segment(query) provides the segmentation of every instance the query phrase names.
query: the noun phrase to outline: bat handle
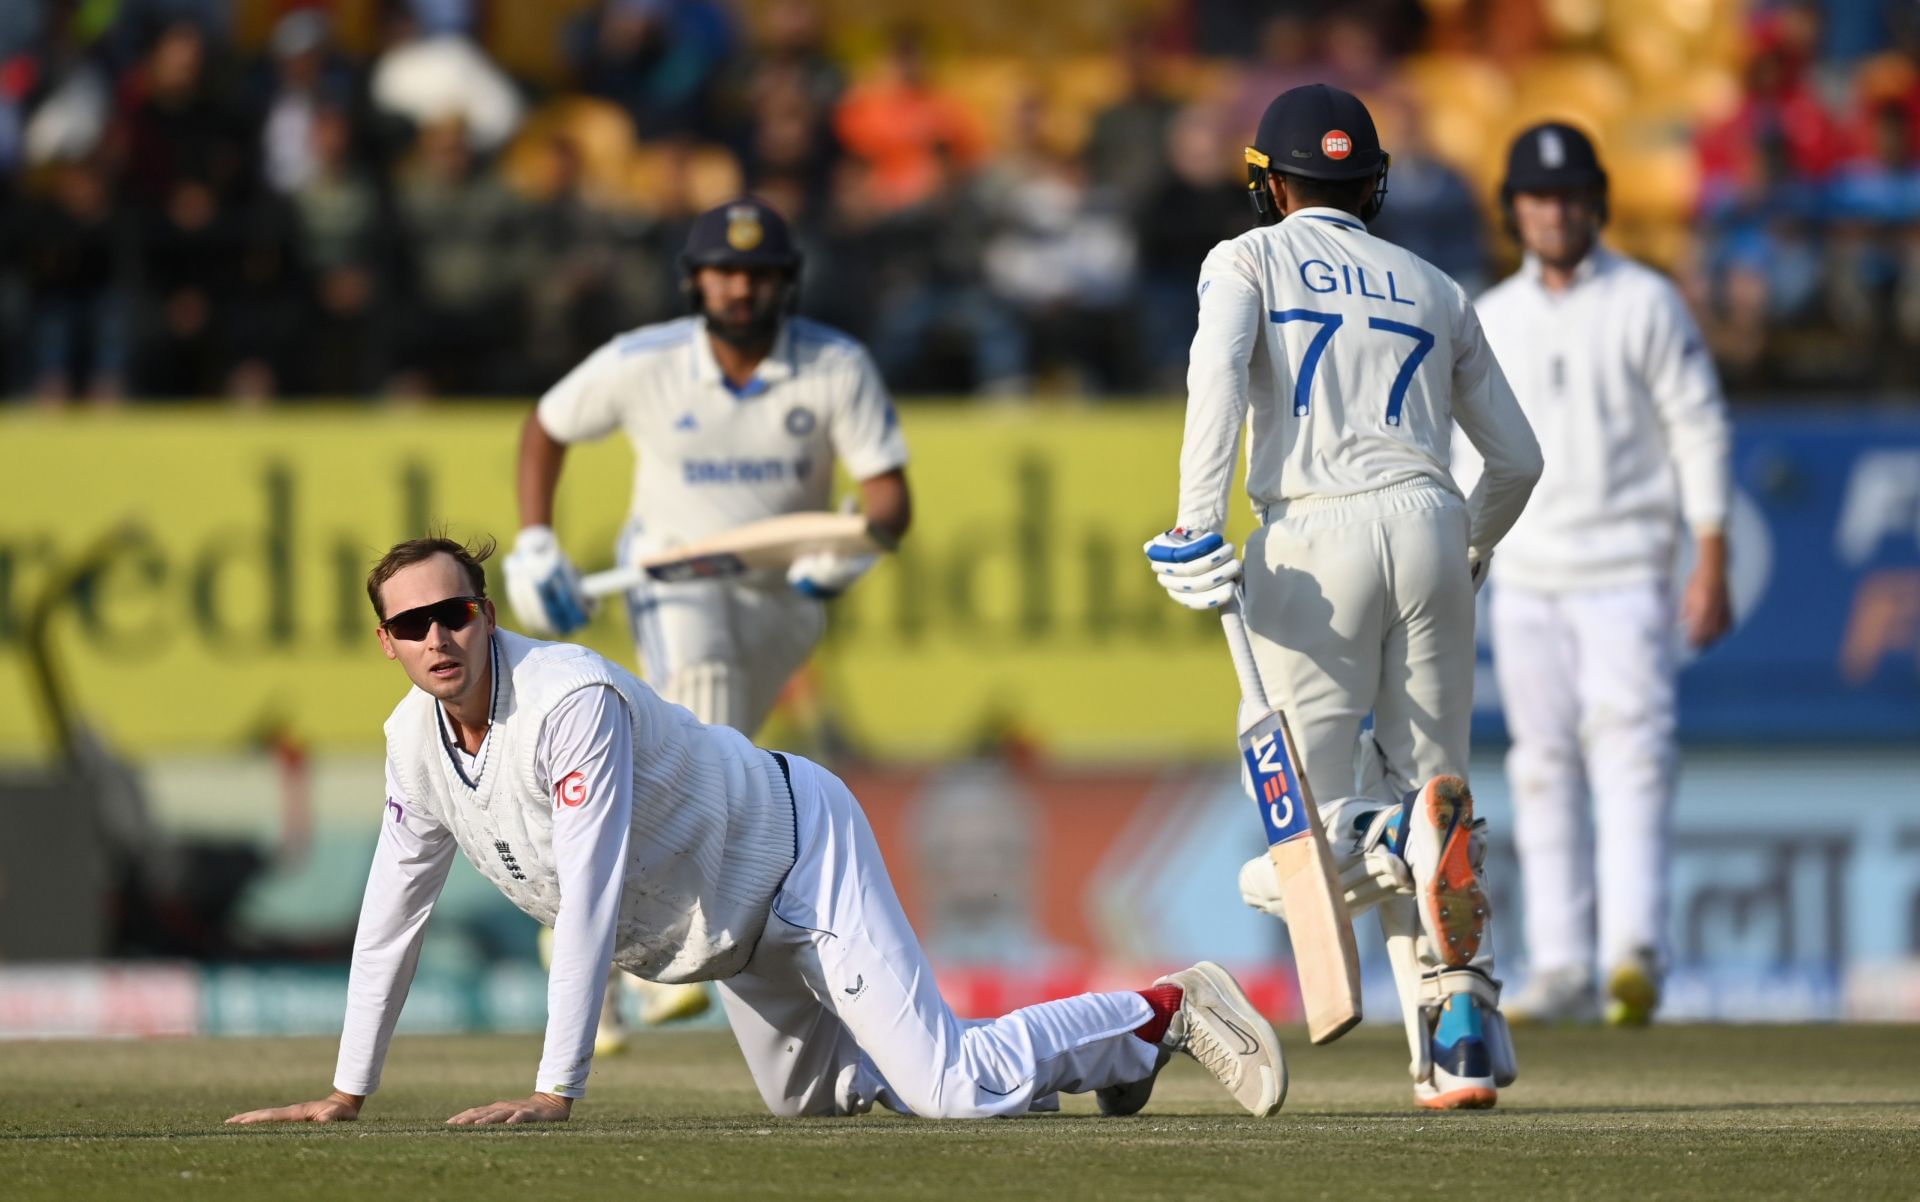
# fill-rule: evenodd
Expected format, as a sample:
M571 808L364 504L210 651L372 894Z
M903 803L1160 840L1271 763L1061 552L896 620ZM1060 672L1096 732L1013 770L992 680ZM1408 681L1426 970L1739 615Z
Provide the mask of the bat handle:
M1244 699L1256 714L1265 714L1270 708L1266 694L1251 647L1243 612L1243 595L1237 588L1234 597L1220 609L1221 621Z
M584 576L581 581L581 590L589 597L600 598L625 592L638 586L646 580L646 573L642 568L630 567L618 567Z

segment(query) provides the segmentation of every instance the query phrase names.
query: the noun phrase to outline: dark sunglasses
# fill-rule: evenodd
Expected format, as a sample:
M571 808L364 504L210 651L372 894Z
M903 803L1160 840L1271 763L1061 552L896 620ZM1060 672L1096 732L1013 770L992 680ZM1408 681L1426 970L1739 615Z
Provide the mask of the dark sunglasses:
M486 598L471 596L459 596L404 611L384 620L380 626L393 637L405 641L421 641L426 637L431 626L436 623L451 631L461 630L482 614Z

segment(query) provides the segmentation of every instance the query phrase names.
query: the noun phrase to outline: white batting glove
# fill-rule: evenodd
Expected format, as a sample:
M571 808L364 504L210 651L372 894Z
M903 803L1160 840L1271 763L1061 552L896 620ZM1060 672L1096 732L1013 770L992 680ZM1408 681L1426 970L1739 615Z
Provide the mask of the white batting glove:
M531 526L520 530L512 550L502 563L508 599L523 628L533 634L564 635L586 624L592 615L595 603L581 589L580 574L561 548L553 531L548 526Z
M1478 593L1488 578L1493 551L1489 549L1484 551L1476 547L1469 546L1468 553L1470 576L1475 593Z
M1242 566L1234 554L1234 546L1217 533L1189 531L1176 527L1147 542L1143 548L1159 582L1176 602L1190 609L1203 611L1217 609L1233 597Z
M847 589L879 561L875 555L846 555L829 552L816 552L799 557L790 566L787 573L787 581L795 591L817 600L832 599Z

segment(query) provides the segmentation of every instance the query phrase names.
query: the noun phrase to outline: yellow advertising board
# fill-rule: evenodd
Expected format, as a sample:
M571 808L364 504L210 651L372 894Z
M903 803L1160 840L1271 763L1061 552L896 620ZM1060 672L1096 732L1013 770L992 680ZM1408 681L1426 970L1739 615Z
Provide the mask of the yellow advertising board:
M377 652L363 577L389 544L439 523L455 535L514 535L513 465L521 407L454 407L399 411L339 408L248 413L198 408L97 414L9 414L0 423L0 753L12 758L44 751L48 735L25 652L32 612L50 600L46 646L79 714L118 746L137 754L233 750L279 727L321 750L373 748L405 681ZM1169 605L1142 565L1139 544L1173 518L1181 411L1165 406L1113 409L907 407L917 519L904 548L834 606L832 631L816 663L824 705L861 750L883 757L945 757L1011 731L1062 757L1135 759L1216 753L1228 745L1235 690L1216 621ZM631 451L614 440L571 454L559 506L560 535L585 570L607 567L629 497ZM604 610L584 640L623 663L634 659L622 614Z

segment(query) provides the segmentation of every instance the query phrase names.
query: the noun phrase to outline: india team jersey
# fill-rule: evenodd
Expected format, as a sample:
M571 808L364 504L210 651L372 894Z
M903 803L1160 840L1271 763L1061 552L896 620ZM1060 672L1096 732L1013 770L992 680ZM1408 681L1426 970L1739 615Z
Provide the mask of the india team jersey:
M836 456L855 479L865 479L905 466L908 454L890 397L867 351L854 339L809 319L789 319L751 381L736 391L721 373L701 317L692 316L622 334L590 356L544 395L536 412L547 433L563 444L594 440L621 429L633 443L637 458L632 512L651 547L676 546L756 520L792 511L828 509Z
M1517 517L1537 469L1538 447L1461 287L1413 253L1370 235L1358 218L1336 209L1309 208L1215 246L1203 265L1199 285L1199 326L1190 357L1188 408L1181 466L1180 526L1202 530L1222 529L1241 426L1249 428L1248 492L1258 511L1280 501L1349 495L1421 478L1455 490L1448 468L1452 424L1456 419L1491 466L1471 503L1474 545L1490 547Z

